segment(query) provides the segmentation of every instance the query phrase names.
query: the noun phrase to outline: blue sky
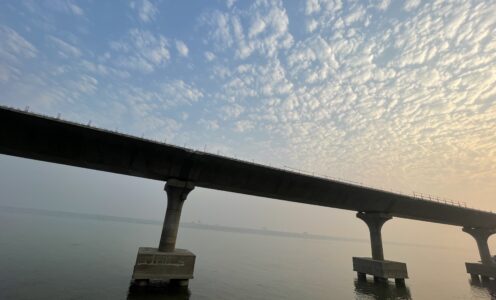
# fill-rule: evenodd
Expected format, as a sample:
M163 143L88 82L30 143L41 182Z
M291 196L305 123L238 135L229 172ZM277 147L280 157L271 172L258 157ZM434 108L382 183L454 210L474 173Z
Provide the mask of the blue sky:
M416 191L467 202L467 204L495 211L496 178L496 3L492 1L272 1L77 1L65 0L37 1L3 1L0 5L0 104L24 108L29 105L31 110L87 123L90 119L94 125L202 149L275 165L292 167L409 193Z

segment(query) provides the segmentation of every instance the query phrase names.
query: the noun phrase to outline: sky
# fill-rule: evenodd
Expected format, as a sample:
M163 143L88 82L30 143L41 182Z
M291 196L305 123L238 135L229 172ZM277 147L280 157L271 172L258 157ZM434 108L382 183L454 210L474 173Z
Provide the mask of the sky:
M0 104L21 108L105 128L262 163L345 179L371 186L406 193L416 192L463 202L472 207L496 211L496 1L319 1L180 1L150 0L128 1L17 0L0 2ZM1 204L160 219L165 208L164 183L0 156ZM233 226L280 229L347 236L367 237L366 227L350 212L220 192L198 189L191 193L183 212L183 220ZM470 240L458 228L394 219L395 226L384 225L385 238L407 241L415 234L424 243L464 243Z

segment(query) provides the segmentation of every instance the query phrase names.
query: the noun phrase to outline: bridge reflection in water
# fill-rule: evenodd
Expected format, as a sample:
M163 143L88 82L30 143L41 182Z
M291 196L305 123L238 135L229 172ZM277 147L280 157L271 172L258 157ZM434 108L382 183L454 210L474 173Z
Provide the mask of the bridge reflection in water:
M386 283L354 279L355 295L360 298L364 296L372 297L374 299L395 299L400 300L405 299L412 299L409 287L403 286L396 286L389 282ZM187 287L170 287L162 285L162 286L153 287L149 286L141 288L134 286L130 287L127 299L130 300L186 300L190 299L191 293ZM483 288L483 286L479 284L474 286Z
M155 286L138 287L132 284L129 289L127 299L130 300L186 300L190 299L191 291L186 287L176 287L178 286L171 287L164 285L153 287Z
M367 281L356 279L354 280L355 292L356 296L370 296L374 299L412 299L411 293L409 288L405 286L396 286L390 283L380 283L372 281Z

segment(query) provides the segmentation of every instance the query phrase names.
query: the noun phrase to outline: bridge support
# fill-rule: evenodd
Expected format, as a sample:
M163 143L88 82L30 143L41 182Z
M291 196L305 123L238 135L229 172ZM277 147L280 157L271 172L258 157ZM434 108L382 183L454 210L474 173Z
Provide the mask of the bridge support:
M394 278L397 286L403 286L405 278L408 278L406 263L384 260L383 246L382 243L381 229L384 223L392 218L392 216L388 214L375 212L360 212L356 215L367 224L370 232L371 247L372 253L372 258L358 257L353 257L353 270L357 272L359 281L365 279L367 274L374 276L374 281L379 282L386 282L390 278Z
M488 245L488 239L492 234L496 233L496 229L484 228L464 227L463 231L471 235L476 241L481 259L481 263L466 263L466 267L467 273L471 274L472 280L479 280L479 275L482 280L487 280L490 278L496 279L496 264L492 259Z
M182 207L190 191L194 190L194 186L191 182L186 182L174 179L169 179L166 184L164 189L167 194L167 208L161 236L158 248L140 247L138 253L132 277L133 284L138 285L146 285L151 282L160 283L167 282L171 284L182 286L188 286L189 279L193 278L193 274L195 259L195 255L187 250L175 248Z

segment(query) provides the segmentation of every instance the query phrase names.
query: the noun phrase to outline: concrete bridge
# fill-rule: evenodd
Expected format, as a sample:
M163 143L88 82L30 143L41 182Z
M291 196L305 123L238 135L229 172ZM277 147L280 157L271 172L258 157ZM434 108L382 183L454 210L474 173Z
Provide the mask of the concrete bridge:
M370 231L372 258L353 258L353 268L363 280L367 274L372 275L376 281L383 281L393 277L398 284L404 284L404 279L408 277L405 263L384 260L381 232L381 227L387 220L396 217L459 226L475 238L481 257L481 263L466 263L467 271L475 279L496 278L496 264L492 261L487 241L496 229L496 214L446 203L435 202L415 197L286 170L194 150L58 119L0 106L0 153L20 157L163 181L168 199L167 209L162 234L158 248L139 248L132 281L141 284L151 281L165 281L185 285L193 276L195 255L188 251L175 248L182 206L188 195L196 186L206 188L276 199L356 211L358 217L366 223Z

